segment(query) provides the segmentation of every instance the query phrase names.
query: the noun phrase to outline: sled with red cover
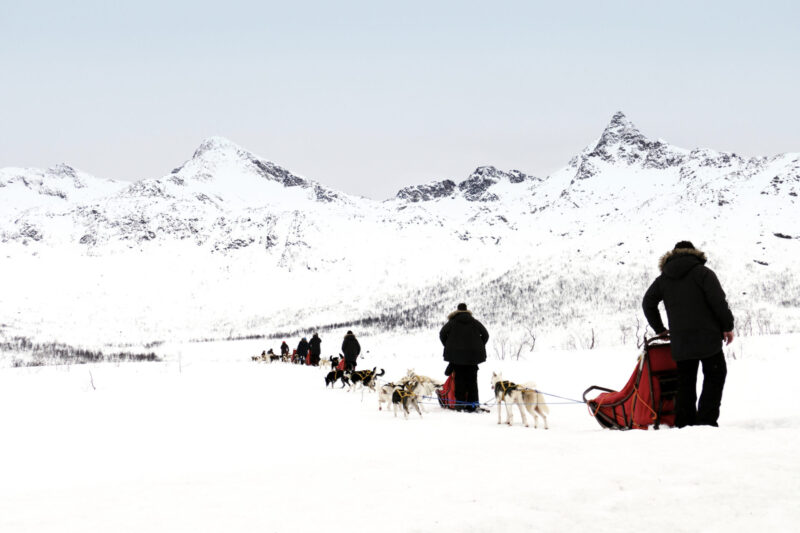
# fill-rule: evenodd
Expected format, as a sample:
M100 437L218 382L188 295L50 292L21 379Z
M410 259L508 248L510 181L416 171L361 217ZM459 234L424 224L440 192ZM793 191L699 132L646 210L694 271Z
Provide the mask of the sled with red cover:
M454 409L456 406L456 401L454 381L454 374L451 374L440 388L436 390L438 400L441 407L448 409Z
M345 370L346 364L346 362L344 358L342 358L339 362L336 368L338 370Z
M620 392L597 386L589 387L583 394L583 399L592 415L602 427L612 429L648 429L651 425L657 430L662 424L672 427L675 422L675 411L678 380L677 367L671 355L670 343L666 337L656 337L645 341L645 346L632 375ZM587 394L594 390L604 391L593 399L587 399Z

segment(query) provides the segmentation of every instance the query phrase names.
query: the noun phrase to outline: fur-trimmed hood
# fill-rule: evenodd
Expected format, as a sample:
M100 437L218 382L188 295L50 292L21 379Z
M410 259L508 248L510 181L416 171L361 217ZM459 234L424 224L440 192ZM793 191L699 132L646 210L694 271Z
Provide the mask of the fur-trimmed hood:
M659 259L659 270L663 273L665 264L672 259L680 255L693 255L699 258L702 263L705 264L707 260L705 253L698 249L681 248L670 250Z
M707 260L706 255L701 251L697 249L685 248L680 248L671 250L662 256L659 261L659 268L662 274L670 278L678 279L683 277L693 268L699 265L704 265Z
M450 313L446 319L451 320L458 315L463 313L467 314L471 316L472 315L471 311L467 310L457 310Z

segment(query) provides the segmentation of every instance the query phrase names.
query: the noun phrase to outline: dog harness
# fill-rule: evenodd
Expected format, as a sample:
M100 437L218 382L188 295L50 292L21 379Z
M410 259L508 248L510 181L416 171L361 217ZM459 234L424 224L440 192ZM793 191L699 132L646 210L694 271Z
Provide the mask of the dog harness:
M505 401L505 399L507 392L517 390L522 390L519 385L513 383L509 381L499 381L495 386L495 393L496 395L498 390L502 390L501 401Z

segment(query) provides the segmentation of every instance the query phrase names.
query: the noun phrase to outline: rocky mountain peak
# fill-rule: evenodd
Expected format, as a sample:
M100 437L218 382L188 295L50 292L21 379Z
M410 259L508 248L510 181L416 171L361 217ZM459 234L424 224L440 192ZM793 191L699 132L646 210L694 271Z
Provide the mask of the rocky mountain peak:
M76 178L77 174L74 168L65 163L60 163L51 167L47 171L48 174L61 177L65 177Z
M604 130L596 146L596 149L607 147L618 144L637 145L646 144L648 140L632 122L627 117L622 111L617 111L612 117L609 123Z
M236 156L241 157L250 154L233 142L223 137L215 136L204 139L193 154L192 159L204 158L211 155Z
M496 201L500 198L489 190L493 185L505 181L515 184L536 178L517 170L504 171L488 165L478 167L464 180L457 184L453 180L435 181L427 184L403 188L396 195L397 199L413 202L427 201L452 196L457 192L461 193L466 200L476 202L489 202Z
M427 184L406 187L402 189L396 194L396 198L414 203L422 201L429 201L441 198L452 196L456 188L456 183L451 180L444 180L442 181L433 181Z
M622 162L628 165L641 165L646 168L664 168L680 165L684 160L686 152L676 148L661 140L650 140L631 122L623 112L620 111L614 114L594 147L586 150L581 157L571 162L571 166L578 168L576 178L585 179L595 174L598 160L611 164Z

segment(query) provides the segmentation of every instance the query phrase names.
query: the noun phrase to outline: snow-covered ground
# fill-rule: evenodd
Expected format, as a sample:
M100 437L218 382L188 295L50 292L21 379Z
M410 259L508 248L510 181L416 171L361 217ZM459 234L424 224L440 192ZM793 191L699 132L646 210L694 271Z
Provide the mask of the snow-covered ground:
M81 365L0 369L0 532L343 531L436 532L571 531L791 531L800 523L800 454L800 410L795 399L800 335L738 338L728 351L728 375L719 427L620 432L602 430L583 406L550 395L550 430L521 427L497 426L495 414L456 414L429 403L422 419L414 413L407 421L377 410L376 394L325 389L321 370L314 368L251 362L249 357L268 347L263 340L160 346L163 363ZM487 360L479 374L482 401L490 400L489 379L494 370L515 381L535 380L543 392L577 400L590 384L620 388L633 369L638 350L633 346L580 351L536 350L519 361ZM435 332L411 336L387 335L361 338L366 353L360 366L386 368L386 379L398 378L408 368L442 379L443 364ZM323 354L333 353L341 339L323 336Z

